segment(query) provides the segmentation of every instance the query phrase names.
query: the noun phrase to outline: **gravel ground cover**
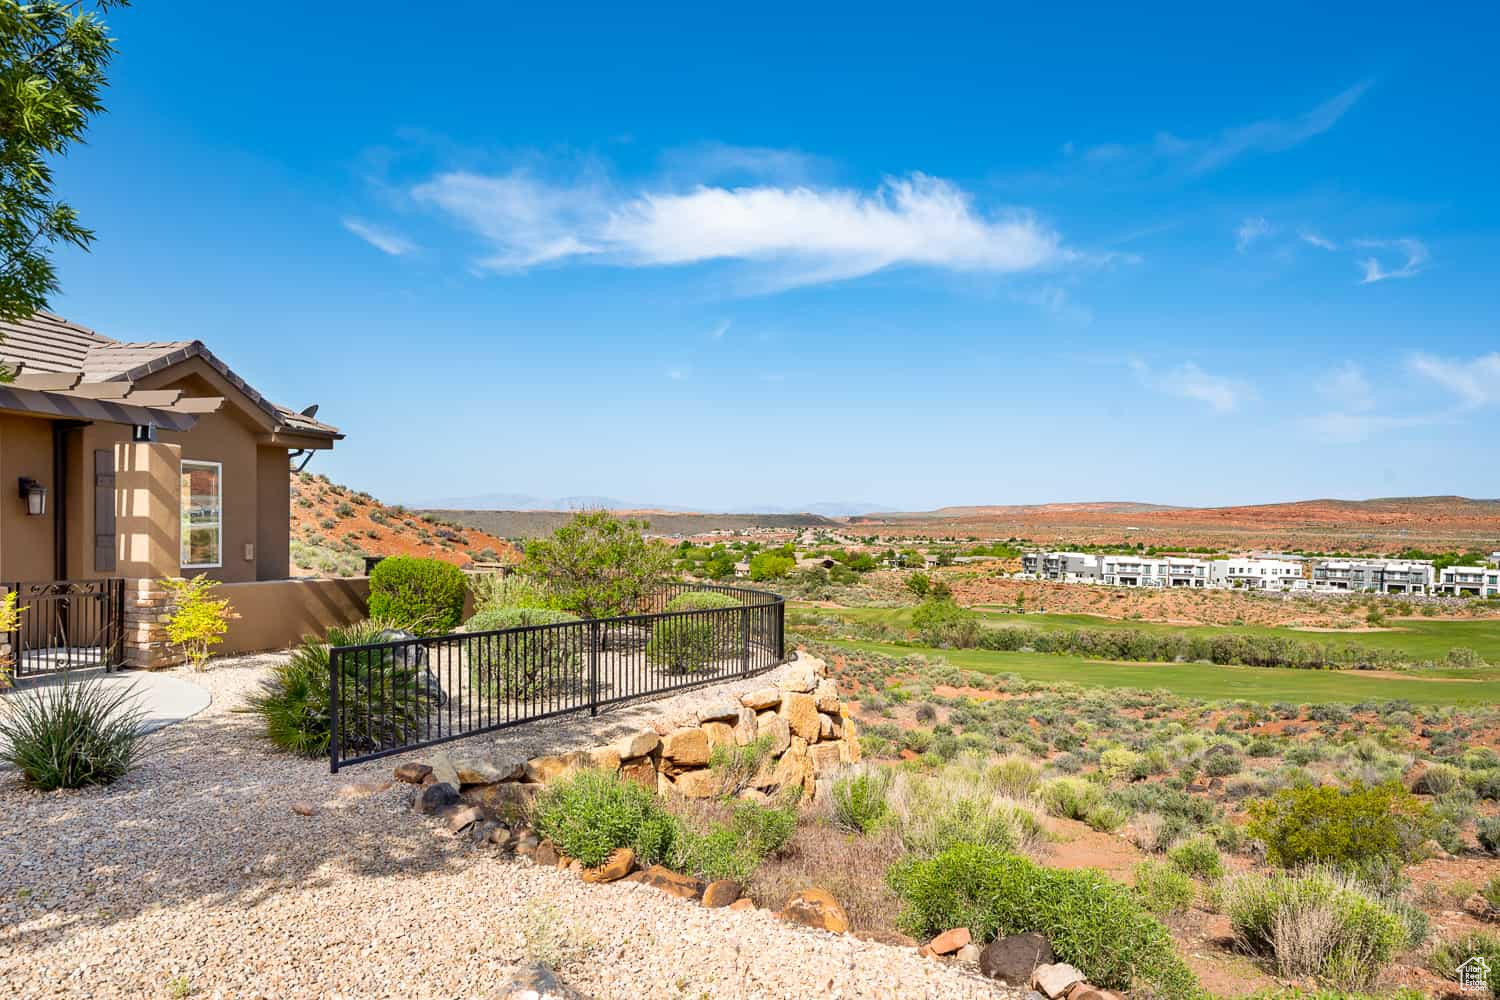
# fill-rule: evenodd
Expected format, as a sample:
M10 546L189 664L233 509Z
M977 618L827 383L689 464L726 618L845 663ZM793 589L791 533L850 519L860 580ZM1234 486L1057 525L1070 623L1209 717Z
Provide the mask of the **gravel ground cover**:
M918 957L914 951L785 925L765 912L709 911L636 884L589 886L570 874L510 861L439 832L406 809L411 788L387 782L396 758L328 775L326 765L275 754L258 735L254 718L234 711L275 658L262 656L223 661L207 673L182 675L212 691L213 703L202 715L157 734L152 756L111 788L41 795L24 789L13 771L0 774L0 992L18 997L492 997L517 962L539 959L557 964L566 982L593 997L1011 997L1016 995L958 968ZM682 700L571 722L574 729L638 725L645 716L688 710ZM518 734L518 753L545 736ZM309 817L292 811L303 802L316 806ZM704 690L680 698L714 697Z

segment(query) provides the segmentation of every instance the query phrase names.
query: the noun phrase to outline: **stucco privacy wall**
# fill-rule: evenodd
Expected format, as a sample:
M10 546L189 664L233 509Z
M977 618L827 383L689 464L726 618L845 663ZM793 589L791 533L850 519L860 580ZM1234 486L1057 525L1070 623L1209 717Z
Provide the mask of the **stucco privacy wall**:
M4 579L13 581L51 579L54 574L54 534L55 504L49 501L45 516L29 516L18 492L19 478L24 477L34 479L51 489L53 482L53 441L50 421L0 414L0 568Z
M223 643L213 648L216 656L290 648L307 635L323 636L332 627L363 621L368 615L369 578L359 577L342 579L304 579L223 584L214 595L228 599L238 618L231 621ZM182 655L166 638L166 622L171 606L170 594L155 579L128 580L125 605L126 665L153 669L182 662Z

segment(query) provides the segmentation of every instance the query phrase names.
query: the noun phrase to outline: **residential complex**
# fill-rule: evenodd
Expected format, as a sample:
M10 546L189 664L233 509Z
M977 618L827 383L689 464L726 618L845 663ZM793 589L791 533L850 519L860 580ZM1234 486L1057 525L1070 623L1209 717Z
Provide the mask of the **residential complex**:
M1210 559L1177 556L1152 558L1138 555L1096 555L1061 551L1028 553L1022 556L1023 575L1029 578L1135 587L1186 588L1238 588L1274 591L1304 590L1376 592L1390 594L1425 594L1435 592L1459 592L1488 596L1500 593L1500 570L1458 566L1443 571L1441 581L1429 561L1386 559L1323 559L1281 555L1231 557Z

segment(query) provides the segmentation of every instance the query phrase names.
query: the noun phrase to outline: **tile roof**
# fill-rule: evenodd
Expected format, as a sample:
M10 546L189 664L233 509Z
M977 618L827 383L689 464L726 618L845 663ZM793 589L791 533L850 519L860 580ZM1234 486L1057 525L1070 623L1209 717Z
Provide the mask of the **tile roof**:
M25 372L81 372L85 382L133 381L194 357L200 357L272 419L278 428L292 433L337 438L344 436L336 428L269 401L229 368L200 341L120 342L49 313L39 313L18 322L0 322L0 361L24 365Z

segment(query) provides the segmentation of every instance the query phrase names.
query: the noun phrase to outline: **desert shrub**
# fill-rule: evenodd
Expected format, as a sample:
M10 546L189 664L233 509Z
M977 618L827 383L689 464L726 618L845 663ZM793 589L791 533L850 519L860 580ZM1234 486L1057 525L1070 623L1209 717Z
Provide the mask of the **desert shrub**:
M1029 852L1035 849L1043 835L1039 812L1028 802L1007 797L996 790L994 774L976 757L962 757L927 775L904 770L897 772L887 796L889 806L888 821L908 851L919 856L931 856L960 841L976 842L1013 851Z
M893 774L889 768L876 765L854 767L834 779L831 790L832 819L841 828L855 833L872 833L885 817L888 810L887 795Z
M492 573L472 574L468 578L468 585L476 612L501 608L554 608L556 598L536 579L516 573Z
M685 826L679 830L669 861L674 869L709 880L732 879L743 884L748 881L765 858L782 850L795 832L797 823L796 807L790 803L768 808L749 801L736 804L728 823L715 823L702 833Z
M862 934L873 933L885 940L898 932L894 924L900 902L880 875L900 859L902 852L898 839L887 829L871 835L849 834L828 824L802 823L783 850L766 858L744 886L759 907L779 909L792 893L815 885L828 891L839 901L848 915L852 930Z
M1484 850L1493 855L1500 855L1500 815L1482 818L1477 824L1476 833L1479 844Z
M909 934L922 938L952 927L968 927L977 941L988 941L998 936L1033 931L1046 935L1059 959L1075 965L1096 985L1117 989L1147 988L1164 999L1196 996L1196 980L1177 955L1166 928L1146 911L1132 891L1095 870L1068 871L1046 868L991 845L959 843L930 859L910 859L892 867L887 880L904 904L897 923Z
M1428 764L1411 789L1414 793L1435 796L1447 795L1461 788L1464 783L1462 770L1453 765L1440 762Z
M1433 836L1437 825L1429 808L1396 783L1372 786L1356 784L1345 791L1328 786L1288 788L1267 799L1249 801L1247 835L1264 843L1270 863L1289 868L1320 862L1354 869L1370 862L1408 859L1418 846Z
M145 712L134 704L135 690L126 686L109 687L97 678L74 680L65 677L60 683L40 686L13 693L0 701L0 760L18 769L27 785L45 791L109 784L123 776L141 754L145 738Z
M490 607L476 613L463 625L467 633L485 633L524 628L528 631L479 636L466 642L471 687L480 697L496 700L522 700L566 697L576 693L582 681L583 664L580 645L560 629L530 629L534 626L556 625L580 620L569 612L531 607Z
M1496 992L1495 972L1500 969L1500 937L1492 932L1479 930L1462 933L1453 938L1440 941L1433 949L1427 961L1430 969L1448 981L1459 981L1461 966L1470 959L1481 958L1487 963L1491 971L1491 979L1489 995L1494 996Z
M1040 797L1048 812L1054 816L1081 821L1086 819L1089 812L1103 797L1100 787L1081 778L1071 777L1061 777L1048 780L1039 787Z
M257 692L248 697L247 710L260 716L266 736L278 747L302 756L315 757L328 754L330 737L330 647L362 645L377 642L390 625L377 620L331 629L323 640L308 635L285 662L275 665ZM439 704L443 697L427 670L408 655L412 651L370 650L341 658L341 745L345 751L363 751L408 742L425 720L427 711Z
M665 606L664 610L668 612L689 611L705 611L741 607L741 602L731 595L714 591L687 591L671 599Z
M707 667L715 658L730 654L738 645L739 627L725 616L713 615L687 615L657 621L645 649L648 661L671 673L696 673ZM700 611L738 607L741 603L728 595L705 591L683 593L668 603L665 610L669 612Z
M1121 828L1130 818L1130 814L1123 808L1111 802L1102 801L1095 804L1088 809L1085 821L1093 830L1108 833L1112 833Z
M232 609L230 600L211 596L220 583L201 574L188 579L168 578L158 582L171 594L172 604L165 623L168 640L181 648L189 664L198 671L205 668L213 646L222 642L230 621L239 617Z
M1006 756L990 765L990 780L1000 793L1018 799L1029 798L1035 791L1040 781L1041 768L1028 758L1017 756Z
M1195 889L1189 876L1172 865L1147 859L1138 864L1134 871L1136 893L1147 910L1160 916L1175 914L1186 910L1194 901Z
M386 621L420 635L436 635L451 632L461 620L467 588L464 575L456 566L439 560L404 556L382 559L370 573L369 612L372 618Z
M533 825L540 835L551 838L559 850L589 867L598 866L617 848L632 847L644 864L667 860L680 838L680 823L668 814L652 791L603 770L586 770L550 785L537 797L533 812Z
M1113 747L1102 752L1099 759L1099 770L1109 781L1126 780L1132 777L1142 761L1141 755L1124 747Z
M1213 838L1206 836L1199 836L1183 842L1167 851L1167 859L1174 867L1188 875L1210 881L1216 881L1224 876L1225 870L1222 858Z
M744 746L721 744L713 747L710 753L708 764L717 781L719 795L732 796L749 786L768 761L773 743L773 738L770 734L756 738Z
M1231 881L1225 889L1225 902L1237 943L1248 952L1274 958L1280 975L1291 977L1313 975L1342 988L1358 988L1370 984L1406 944L1409 931L1399 915L1358 883L1329 869L1312 868L1293 874L1247 875Z
M1242 764L1238 755L1231 752L1221 752L1208 754L1203 764L1203 773L1210 777L1226 777L1237 774L1241 770Z
M981 629L977 613L959 605L950 598L934 598L925 601L913 611L911 623L925 644L940 647L969 648L975 646Z
M637 612L646 600L659 590L672 563L672 551L666 546L646 539L643 534L647 522L616 518L605 510L576 513L571 520L554 531L551 537L529 541L520 571L556 596L555 606L591 619Z

